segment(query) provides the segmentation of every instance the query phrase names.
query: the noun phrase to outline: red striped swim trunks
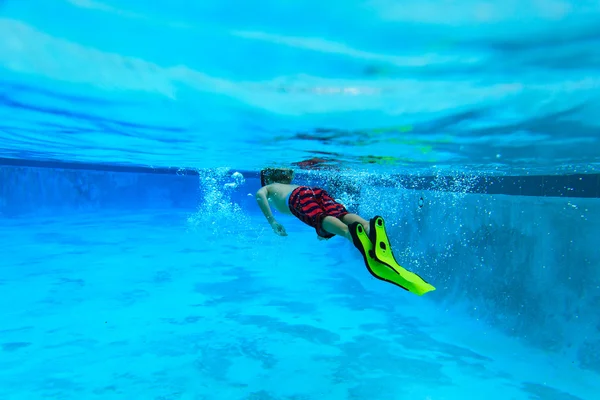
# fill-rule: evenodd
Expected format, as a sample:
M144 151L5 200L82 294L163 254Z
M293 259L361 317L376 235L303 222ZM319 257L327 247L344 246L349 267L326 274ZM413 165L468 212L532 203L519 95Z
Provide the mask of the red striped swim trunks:
M330 238L336 236L322 229L322 221L327 216L335 217L340 219L348 213L347 209L341 204L336 202L324 189L301 186L292 191L289 198L289 209L296 217L306 224L314 228L319 236L326 238Z

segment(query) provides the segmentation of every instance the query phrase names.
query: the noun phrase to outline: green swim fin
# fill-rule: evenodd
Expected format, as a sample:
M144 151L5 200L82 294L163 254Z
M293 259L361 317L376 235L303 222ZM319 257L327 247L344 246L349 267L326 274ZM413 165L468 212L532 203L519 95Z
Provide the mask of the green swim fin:
M435 290L435 287L428 283L418 275L405 269L395 260L385 228L385 221L381 216L377 216L370 220L370 241L373 246L374 257L380 262L397 272L399 276L398 281L400 286L413 293L420 295Z
M350 232L352 236L354 244L363 256L367 268L372 275L376 278L396 285L408 291L411 291L404 273L399 273L391 267L377 260L375 256L373 245L363 227L360 223L356 222L348 226ZM423 293L414 292L421 295ZM410 274L407 270L406 273Z

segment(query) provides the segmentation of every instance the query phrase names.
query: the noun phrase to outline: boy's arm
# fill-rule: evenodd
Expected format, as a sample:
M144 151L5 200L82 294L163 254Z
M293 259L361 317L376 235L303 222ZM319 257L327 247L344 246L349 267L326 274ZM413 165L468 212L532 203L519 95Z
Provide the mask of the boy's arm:
M256 199L261 210L269 223L275 232L276 233L282 236L286 236L287 235L283 226L276 221L273 215L268 201L269 189L270 184L258 190L256 194Z
M275 219L270 208L268 201L269 190L268 185L262 187L257 191L256 195L256 199L261 210L269 223L275 222Z

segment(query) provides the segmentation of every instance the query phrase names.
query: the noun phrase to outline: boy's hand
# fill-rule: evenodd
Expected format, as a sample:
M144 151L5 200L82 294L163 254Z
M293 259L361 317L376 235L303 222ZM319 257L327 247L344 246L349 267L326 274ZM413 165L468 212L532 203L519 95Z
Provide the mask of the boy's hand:
M277 235L282 236L287 236L287 234L285 228L281 224L276 221L272 221L271 226L273 230Z

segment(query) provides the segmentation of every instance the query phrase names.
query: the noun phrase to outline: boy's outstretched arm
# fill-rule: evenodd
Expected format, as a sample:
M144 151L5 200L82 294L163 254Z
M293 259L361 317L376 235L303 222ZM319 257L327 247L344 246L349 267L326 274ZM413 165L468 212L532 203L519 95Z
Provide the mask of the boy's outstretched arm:
M256 194L256 199L261 210L274 231L277 234L281 236L287 236L287 234L284 227L276 221L272 213L268 200L269 190L267 185L258 190Z

